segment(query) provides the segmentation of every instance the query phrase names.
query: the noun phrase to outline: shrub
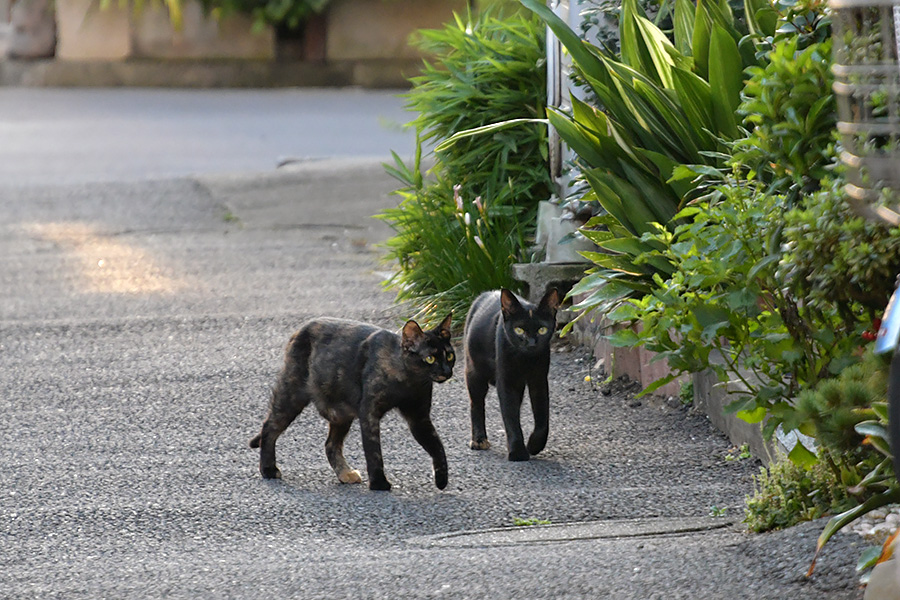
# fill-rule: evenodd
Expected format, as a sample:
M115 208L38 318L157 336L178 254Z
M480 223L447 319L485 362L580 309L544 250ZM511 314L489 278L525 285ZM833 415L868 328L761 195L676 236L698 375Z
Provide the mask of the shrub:
M831 494L840 501L831 507L832 511L844 510L831 518L817 540L816 556L835 533L859 517L882 506L900 501L900 491L893 467L893 456L889 445L887 428L888 414L887 395L889 358L866 352L859 363L842 371L837 378L823 381L816 388L803 391L797 401L796 416L798 429L815 436L820 446L820 460L811 467L814 472L827 467L834 483L819 489L838 489ZM786 486L805 481L804 472L793 470L792 479L786 478ZM812 573L815 564L815 556L808 572Z
M291 30L299 28L311 15L323 13L332 0L201 0L205 9L210 12L223 14L242 13L253 17L255 27L260 28L266 25L271 25ZM181 5L181 0L171 0Z
M840 182L832 182L829 187L805 200L807 208L793 210L786 215L783 234L784 252L779 268L779 279L789 285L794 294L813 306L821 308L832 306L839 311L844 322L851 323L857 321L869 327L884 309L893 289L896 276L900 271L900 228L864 219L853 212L840 188Z
M497 18L488 12L464 21L458 16L441 30L419 30L416 45L435 60L425 62L423 73L410 79L413 87L406 95L407 108L419 114L409 125L415 128L422 143L436 145L459 132L511 119L532 119L544 116L546 94L546 76L543 25L534 16L518 15ZM488 135L465 138L436 152L437 165L434 170L449 181L483 197L533 208L537 202L549 198L551 184L547 162L546 125L524 124Z
M413 301L424 315L452 310L462 319L472 299L481 291L502 287L515 288L519 285L511 278L509 266L523 259L525 243L533 225L537 202L549 198L551 182L547 162L546 125L533 122L455 141L435 153L435 164L428 177L421 171L422 144L436 144L460 132L510 119L532 120L543 115L546 90L543 37L545 28L536 17L519 15L502 18L483 13L473 20L458 17L443 29L420 31L420 47L436 57L425 65L424 74L411 79L413 87L407 95L408 107L420 113L410 124L417 130L419 154L411 170L397 157L387 168L404 186L396 192L402 198L398 208L384 211L379 217L391 225L397 234L387 242L387 259L396 260L399 268L388 283L398 294L398 300Z
M845 369L836 377L822 381L816 387L802 391L798 396L796 406L798 428L804 433L814 437L832 463L841 468L870 470L884 458L873 446L863 444L867 435L856 430L858 424L877 418L873 408L886 403L888 359L866 352L864 360ZM850 474L845 474L843 478L848 486L856 485L860 481L853 481ZM864 463L876 460L866 468Z
M391 223L398 234L385 243L389 257L395 259L399 268L388 283L397 290L399 300L417 303L420 314L429 318L452 311L458 320L464 318L471 300L482 291L504 287L515 289L517 284L510 277L511 265L517 261L517 250L524 246L524 225L520 219L521 207L497 205L479 197L474 197L460 186L453 187L444 177L428 183L414 176L418 169L405 170L399 159L397 166L390 169L408 186L396 192L403 198L397 208L385 210L379 217Z
M739 380L750 394L729 407L749 422L759 422L768 417L764 431L770 437L776 426L789 419L793 411L790 401L802 387L815 385L820 378L841 371L862 339L840 335L846 327L833 310L817 309L797 300L776 276L779 250L770 247L771 230L781 226L783 198L766 194L758 185L741 185L725 184L707 200L695 203L676 216L682 223L671 233L664 229L644 238L664 248L658 252L673 268L671 275L654 277L654 289L641 299L632 299L607 315L613 322L640 322L643 326L639 334L627 328L609 337L614 344L627 346L642 345L666 358L675 373L713 369L721 381ZM674 373L648 387L647 392L672 379ZM715 360L716 353L724 359L724 364Z
M768 65L749 67L750 78L746 83L739 112L750 129L749 135L733 144L731 163L749 170L749 178L764 181L774 193L789 194L789 205L803 194L818 189L820 181L826 178L835 158L832 141L836 131L836 104L831 88L833 77L831 70L831 40L812 44L803 51L798 50L799 36L776 43L768 56Z

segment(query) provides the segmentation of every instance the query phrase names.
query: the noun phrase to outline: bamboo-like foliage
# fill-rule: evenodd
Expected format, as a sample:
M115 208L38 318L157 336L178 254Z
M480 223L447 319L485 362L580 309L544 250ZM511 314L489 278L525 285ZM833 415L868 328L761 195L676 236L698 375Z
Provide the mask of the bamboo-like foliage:
M512 279L510 265L523 260L528 231L533 228L537 202L549 197L550 177L547 162L546 123L542 123L546 86L543 24L530 13L504 18L484 13L467 19L458 16L442 29L420 31L420 47L435 58L427 61L421 75L411 79L413 87L407 95L407 106L419 114L411 124L417 130L419 154L411 170L396 156L387 170L402 183L399 206L378 216L392 226L396 234L386 243L388 259L395 260L398 268L389 283L401 301L413 302L422 316L444 315L451 309L461 322L471 302L482 291L519 285ZM450 144L442 143L460 132L475 130L507 119L520 122L521 126L496 129L487 134L462 138ZM422 172L421 151L423 145L434 145L435 165L427 176Z

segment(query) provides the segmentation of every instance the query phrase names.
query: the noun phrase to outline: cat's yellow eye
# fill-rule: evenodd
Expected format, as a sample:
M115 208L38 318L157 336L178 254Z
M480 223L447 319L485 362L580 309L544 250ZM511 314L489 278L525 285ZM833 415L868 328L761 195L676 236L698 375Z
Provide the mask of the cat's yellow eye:
M545 327L541 327L540 329L539 327L538 334L541 335L545 335L548 331L549 330Z
M524 329L520 327L517 327L513 329L516 334L521 336L525 334L525 333Z
M453 353L451 352L446 354L446 359L449 361L453 361L455 357Z
M430 365L430 364L434 364L436 360L434 356L428 356L424 358L424 360L425 362Z

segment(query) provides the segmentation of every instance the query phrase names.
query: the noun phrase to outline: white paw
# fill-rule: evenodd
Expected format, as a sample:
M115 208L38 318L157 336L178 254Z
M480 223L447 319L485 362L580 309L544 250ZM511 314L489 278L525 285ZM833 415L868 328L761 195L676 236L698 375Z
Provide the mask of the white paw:
M361 483L362 481L360 472L357 470L348 470L342 472L339 476L339 480L343 483Z

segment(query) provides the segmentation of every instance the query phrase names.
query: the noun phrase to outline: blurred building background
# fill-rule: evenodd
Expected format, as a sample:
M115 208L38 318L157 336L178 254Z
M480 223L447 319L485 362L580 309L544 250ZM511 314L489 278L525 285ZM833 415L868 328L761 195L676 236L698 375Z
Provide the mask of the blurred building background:
M321 86L406 87L406 78L418 72L422 57L407 41L416 29L439 27L459 13L493 4L518 4L501 0L475 2L464 0L293 0L293 4L278 3L304 16L290 24L290 15L258 11L269 4L244 0L138 0L126 0L0 0L0 85L61 86L273 87L278 86ZM255 15L246 6L258 7Z

